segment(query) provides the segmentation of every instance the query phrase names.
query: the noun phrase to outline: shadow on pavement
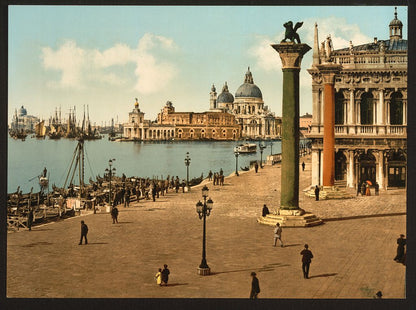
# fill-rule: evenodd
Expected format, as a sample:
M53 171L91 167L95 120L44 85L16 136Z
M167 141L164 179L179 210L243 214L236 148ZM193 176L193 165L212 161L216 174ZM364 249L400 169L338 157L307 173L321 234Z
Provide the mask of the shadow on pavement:
M118 224L129 224L134 222L126 221L120 222L122 221L118 222Z
M166 286L177 286L188 285L188 283L170 283Z
M40 241L42 242L37 242L24 245L21 245L21 247L33 247L39 245L51 245L54 243L46 242Z
M86 245L96 245L107 244L109 243L103 242L90 242Z
M296 246L300 246L303 244L287 244L286 246L286 244L282 247L291 247Z
M334 221L348 220L355 219L370 218L379 217L383 217L396 216L405 215L408 213L404 212L396 212L398 213L393 213L377 214L365 215L349 216L337 218L322 218L323 222Z
M271 264L268 264L261 267L245 269L232 270L228 271L211 272L211 275L223 274L228 273L240 272L253 271L263 272L268 271L272 271L277 267L285 267L290 266L289 264L275 263Z
M326 273L328 274L323 274L319 275L309 276L309 279L313 278L324 277L328 277L337 275L337 273Z

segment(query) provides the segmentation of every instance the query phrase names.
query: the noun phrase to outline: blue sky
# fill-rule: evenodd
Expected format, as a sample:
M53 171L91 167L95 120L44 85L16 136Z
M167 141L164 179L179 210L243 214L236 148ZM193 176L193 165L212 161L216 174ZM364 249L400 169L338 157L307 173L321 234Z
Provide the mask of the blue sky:
M172 101L177 111L188 111L201 112L209 109L209 93L213 83L219 95L226 81L232 95L243 82L245 73L250 65L255 84L261 89L265 103L277 115L281 116L282 88L282 73L279 55L269 46L281 41L284 36L283 24L289 20L294 22L303 21L303 25L298 31L303 42L313 47L313 35L314 23L318 22L319 42L323 41L327 34L331 34L335 49L347 47L350 40L356 45L371 42L375 36L381 40L389 38L388 25L394 17L394 6L354 6L344 7L316 6L310 7L264 6L32 6L9 6L9 123L16 108L24 105L30 114L46 119L60 106L64 117L74 105L80 120L84 105L89 105L90 119L98 124L118 118L119 122L125 122L137 97L146 119L154 120L166 101ZM312 65L312 49L302 60L300 104L300 113L312 113L311 80L306 70ZM403 38L407 38L407 7L398 7L398 17L404 24Z

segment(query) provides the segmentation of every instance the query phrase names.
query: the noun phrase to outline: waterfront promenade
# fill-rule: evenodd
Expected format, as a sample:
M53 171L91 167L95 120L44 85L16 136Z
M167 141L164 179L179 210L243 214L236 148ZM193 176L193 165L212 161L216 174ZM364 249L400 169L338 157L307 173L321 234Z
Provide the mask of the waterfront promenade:
M396 251L396 240L401 233L406 234L406 198L404 190L381 191L380 196L360 197L344 200L316 201L300 192L300 207L328 220L322 225L309 228L283 228L282 239L286 247L273 247L273 228L256 222L264 203L272 210L280 203L280 165L266 166L256 174L253 170L226 177L224 186L214 186L209 182L209 195L214 202L213 209L207 220L207 261L212 274L206 277L197 275L197 268L201 261L202 237L202 224L194 206L201 198L202 184L183 194L172 191L153 202L149 200L131 204L130 208L119 207L119 224L112 224L110 214L92 214L35 227L30 231L8 233L7 278L7 297L51 298L55 297L102 298L248 298L251 286L250 272L255 271L260 282L261 292L258 298L372 298L377 291L382 291L384 298L405 298L405 266L393 261ZM303 278L300 252L306 242L314 255L308 280ZM166 263L171 272L168 288L155 285L154 275ZM300 173L300 189L310 186L311 175L310 158L305 158L306 170ZM78 246L81 218L89 226L88 245ZM213 167L212 171L218 171L221 167Z

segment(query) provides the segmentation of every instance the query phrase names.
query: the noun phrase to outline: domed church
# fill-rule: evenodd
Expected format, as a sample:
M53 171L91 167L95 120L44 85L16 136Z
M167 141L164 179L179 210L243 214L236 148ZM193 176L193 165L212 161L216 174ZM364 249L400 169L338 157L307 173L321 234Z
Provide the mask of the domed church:
M241 128L242 138L260 139L269 138L276 138L280 137L280 129L281 119L275 116L264 103L262 93L259 87L254 84L253 77L249 67L246 73L243 84L239 86L234 97L229 91L226 81L221 92L217 97L215 86L212 86L210 96L210 110L221 110L233 114Z

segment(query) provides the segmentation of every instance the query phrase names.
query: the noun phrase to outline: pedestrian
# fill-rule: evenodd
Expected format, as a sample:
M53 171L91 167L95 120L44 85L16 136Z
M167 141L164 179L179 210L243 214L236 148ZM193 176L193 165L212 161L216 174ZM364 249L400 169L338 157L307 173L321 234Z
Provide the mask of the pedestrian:
M274 231L274 245L275 247L278 239L282 248L283 247L283 243L281 239L282 227L281 229L280 223L277 223L275 228Z
M208 174L208 180L211 181L212 179L213 174L211 170L210 170Z
M260 292L259 280L258 279L255 272L251 272L252 279L252 283L250 295L250 299L257 299L257 297Z
M255 173L259 172L258 171L259 166L257 162L255 164Z
M220 175L220 185L223 186L224 184L224 175Z
M156 194L157 191L156 186L157 185L153 184L152 191L152 196L153 202L155 202L156 196L157 192Z
M168 268L166 267L168 267L165 263L164 268L161 272L161 278L162 284L160 285L164 285L166 286L168 285L168 281L170 272Z
M319 195L320 189L317 184L315 187L314 193L315 191L315 200L318 201L319 201Z
M265 203L262 210L262 216L264 217L268 214L270 213L268 208Z
M378 196L379 194L379 185L376 181L375 183L374 186L375 191L375 195Z
M156 281L157 285L161 286L162 282L162 278L161 280L162 274L161 276L162 269L160 268L159 267L158 271L155 276Z
M382 299L382 293L383 292L379 291L373 296L373 299Z
M309 279L309 269L311 261L312 257L313 259L313 255L312 253L308 248L308 244L305 244L303 249L300 254L302 255L302 266L303 274L305 279Z
M186 185L185 179L184 181L183 179L181 184L183 193L185 193L185 189Z
M357 184L357 194L356 194L358 197L361 192L361 188L359 184Z
M364 181L361 186L361 195L364 196L365 196L366 192L366 184Z
M397 250L397 254L394 260L399 263L403 263L404 261L405 255L405 251L406 239L403 237L406 237L402 234L400 234L400 236L397 240L397 245L398 243Z
M30 232L31 230L31 228L33 223L34 215L33 210L31 207L30 210L28 214L27 222L27 226L29 230Z
M306 170L305 169L305 164L306 163L302 162L302 171Z
M367 196L371 196L371 193L369 184L367 182L366 186L366 190L365 195Z
M111 215L113 222L113 224L118 223L118 214L119 212L117 207L115 206L113 206L111 210Z
M223 176L223 172L222 168L220 168L219 175L222 176Z
M130 189L127 189L125 192L124 203L124 207L129 207L130 197L130 193L131 195Z
M87 239L88 227L82 219L81 224L81 236L80 240L79 245L82 245L82 241L84 237L85 239L85 244L89 244L88 243Z

